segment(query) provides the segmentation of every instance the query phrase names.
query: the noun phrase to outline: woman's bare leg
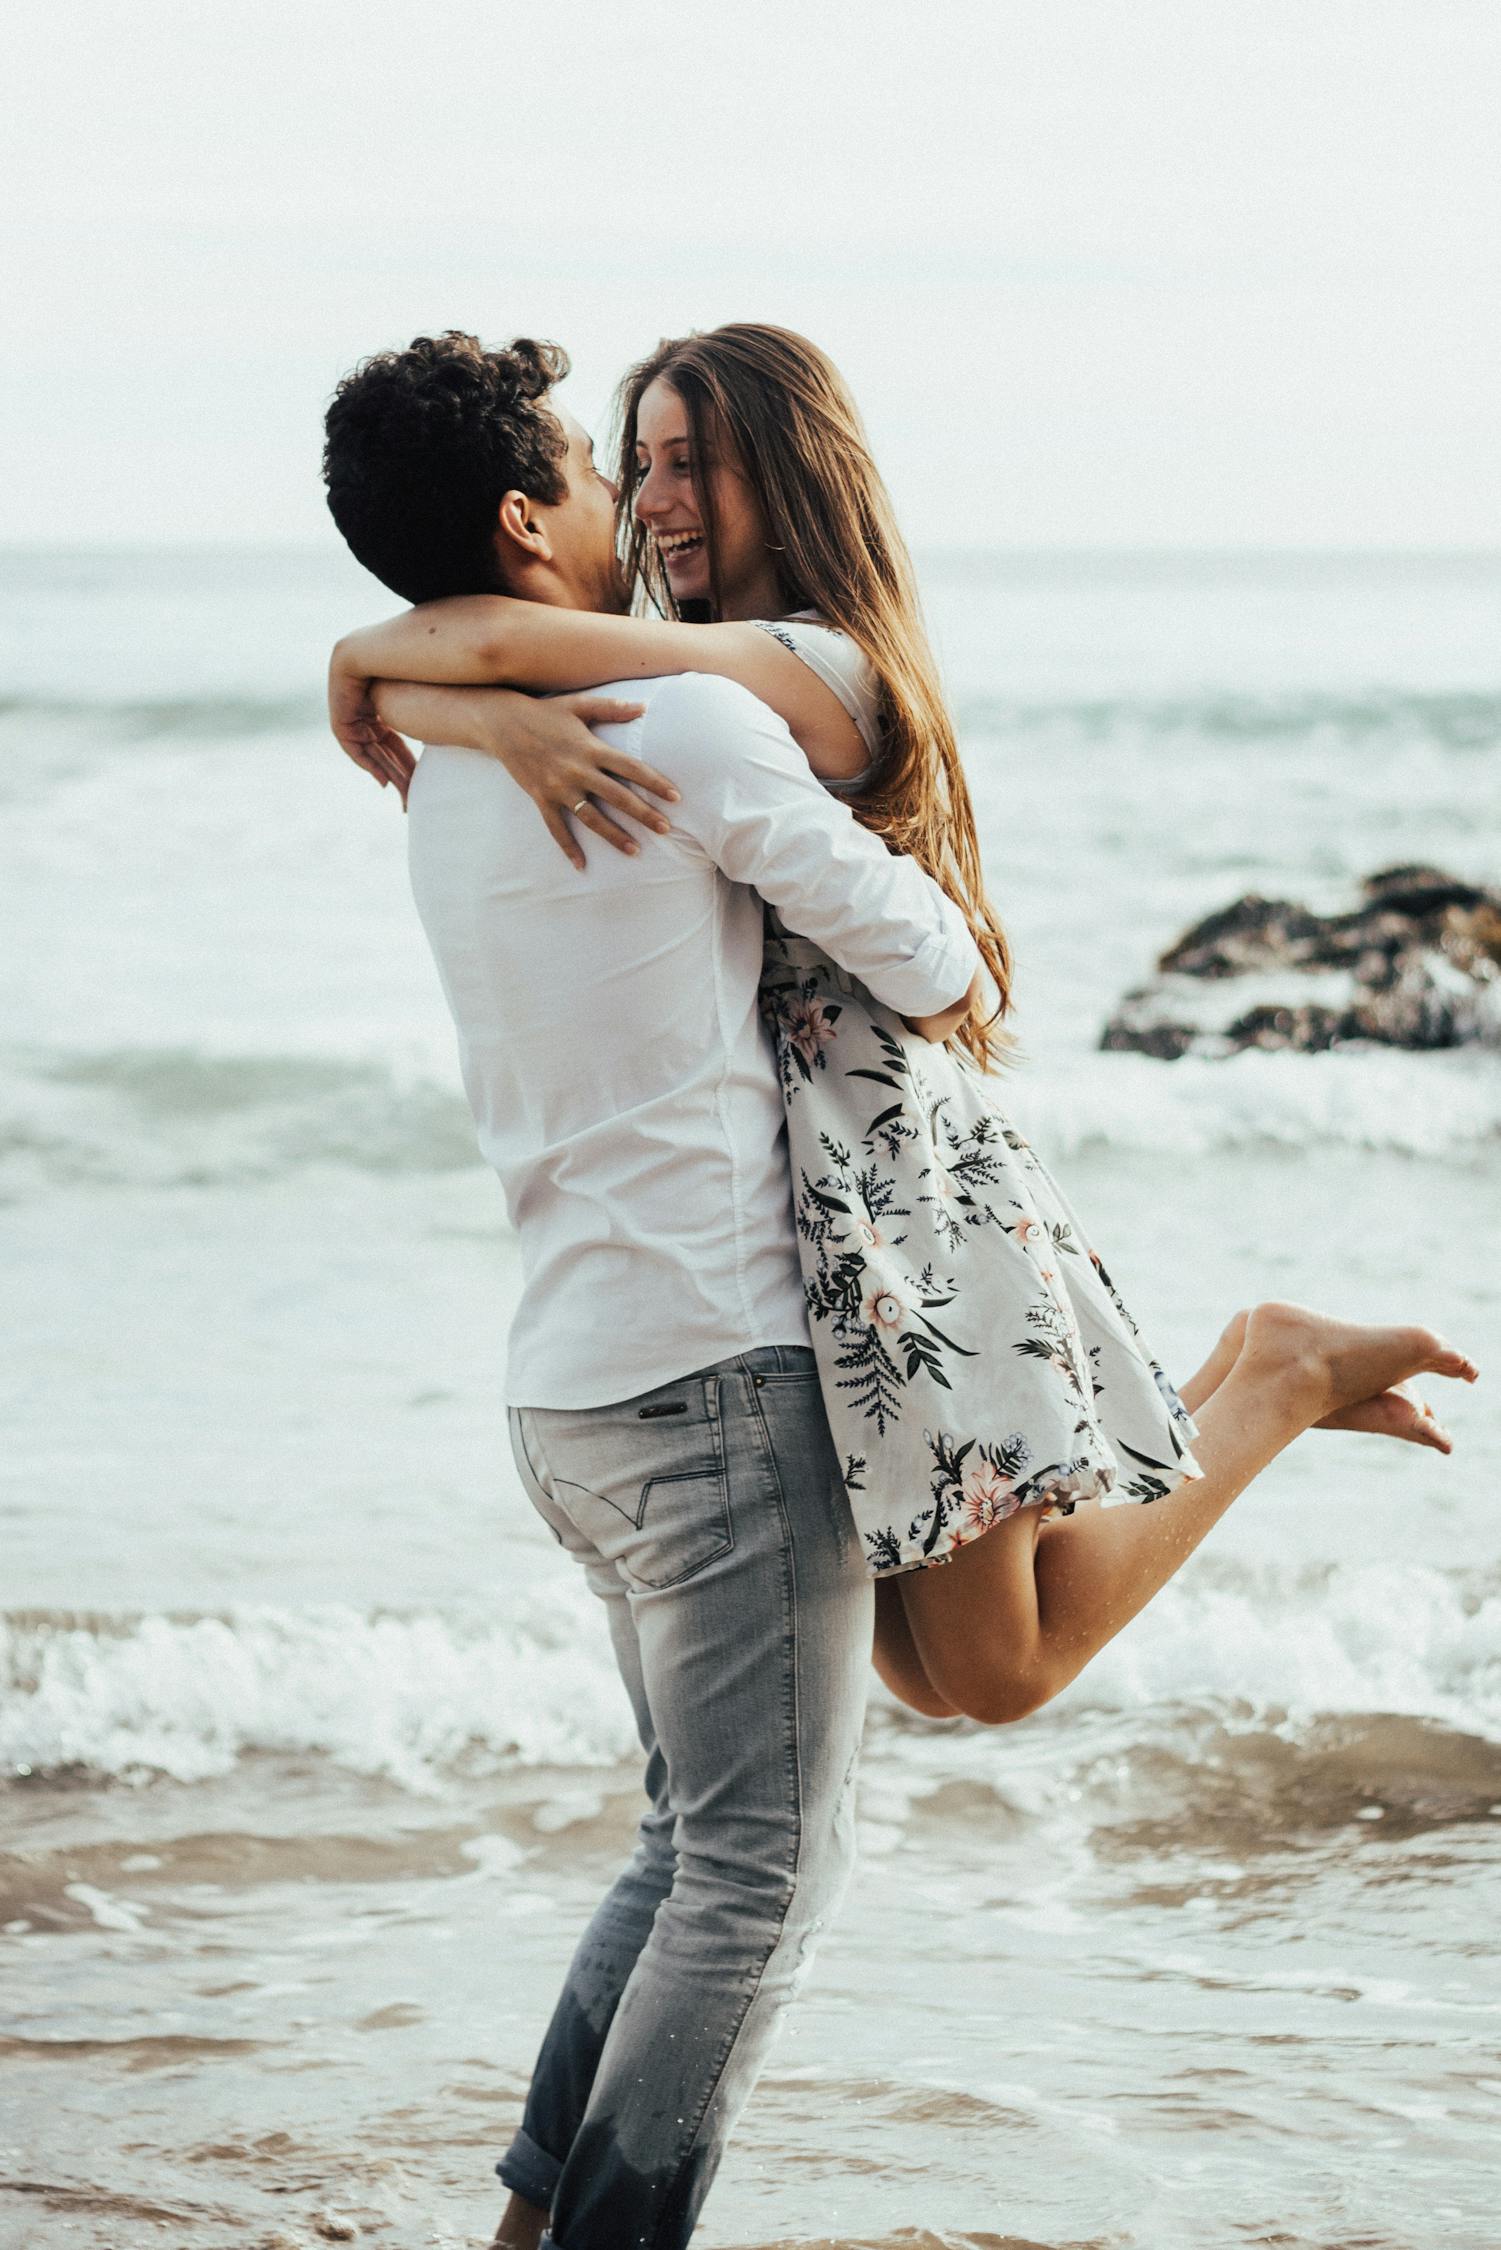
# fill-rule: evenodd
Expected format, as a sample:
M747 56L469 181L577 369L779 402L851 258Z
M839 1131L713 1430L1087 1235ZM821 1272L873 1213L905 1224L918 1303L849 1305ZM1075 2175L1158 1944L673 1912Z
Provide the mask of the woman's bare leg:
M937 1689L918 1651L898 1579L878 1582L873 1662L879 1677L898 1700L923 1716L956 1716L960 1708ZM1366 1431L1448 1452L1453 1442L1425 1404L1400 1385L1322 1417L1313 1427ZM1120 1532L1126 1512L1089 1508L1072 1518L1041 1522L1036 1510L1027 1510L987 1535L988 1540L1008 1540L1035 1573L1039 1542L1068 1538L1075 1558L1081 1541L1107 1541L1095 1554L1105 1563L1118 1554ZM1205 1362L1177 1389L1188 1410L1198 1417L1232 1371L1245 1344L1249 1313L1244 1309L1233 1315ZM1013 1555L1007 1561L1007 1573L1022 1566Z
M938 1693L927 1673L914 1643L898 1581L888 1577L877 1581L872 1659L879 1677L894 1696L909 1708L929 1717L954 1717L958 1708Z
M885 1578L877 1581L872 1661L879 1678L897 1700L921 1715L933 1717L958 1716L958 1708L936 1689L917 1650L898 1578ZM1190 1412L1196 1412L1231 1370L1243 1344L1248 1313L1236 1313L1204 1363L1178 1391ZM1061 1524L1039 1525L1036 1510L1029 1510L1010 1535L1002 1525L987 1535L992 1540L1006 1535L1019 1543L1025 1557L1031 1558L1033 1537L1042 1528L1055 1535Z
M1232 1316L1205 1362L1183 1383L1177 1386L1178 1394L1190 1414L1196 1415L1231 1371L1243 1347L1249 1315L1248 1310L1240 1310Z
M958 1706L942 1695L934 1684L918 1652L898 1578L887 1578L877 1581L872 1661L876 1672L893 1696L908 1708L926 1717L959 1716ZM1206 1361L1180 1388L1179 1394L1190 1412L1197 1412L1232 1369L1244 1342L1248 1313L1243 1310L1234 1314ZM990 1531L988 1539L1006 1538L1016 1543L1026 1564L1031 1565L1036 1534L1044 1530L1053 1537L1064 1527L1062 1521L1042 1525L1036 1510L1026 1510L1009 1532L1005 1525ZM1101 1512L1093 1510L1076 1522L1092 1528Z
M1205 1473L1156 1503L1089 1512L1042 1526L1037 1509L1024 1509L956 1553L947 1566L904 1574L898 1582L913 1646L935 1695L969 1716L994 1724L1025 1716L1060 1691L1159 1591L1248 1483L1299 1434L1314 1426L1350 1426L1338 1419L1369 1408L1405 1379L1424 1372L1474 1380L1474 1365L1427 1330L1337 1323L1298 1307L1272 1304L1248 1315L1241 1351L1199 1405L1195 1453Z

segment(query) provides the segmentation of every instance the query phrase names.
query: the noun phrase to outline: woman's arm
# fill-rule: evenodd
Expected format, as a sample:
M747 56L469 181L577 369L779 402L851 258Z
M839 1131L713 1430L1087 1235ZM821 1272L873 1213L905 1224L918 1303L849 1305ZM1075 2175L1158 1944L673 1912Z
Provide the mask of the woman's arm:
M603 682L694 671L736 679L783 718L821 780L847 779L865 766L868 756L856 725L831 689L796 655L754 625L736 622L706 625L574 611L503 596L471 596L435 601L344 637L335 647L330 672L330 702L338 734L376 679L477 685L497 683L543 691L578 690Z

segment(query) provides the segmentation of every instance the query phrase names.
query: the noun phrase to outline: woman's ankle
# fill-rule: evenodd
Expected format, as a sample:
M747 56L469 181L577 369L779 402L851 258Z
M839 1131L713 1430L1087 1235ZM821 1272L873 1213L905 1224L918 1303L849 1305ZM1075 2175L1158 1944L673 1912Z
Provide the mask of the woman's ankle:
M1339 1404L1322 1332L1329 1325L1307 1307L1271 1299L1252 1308L1247 1318L1243 1344L1233 1372L1274 1387L1289 1416L1307 1428Z

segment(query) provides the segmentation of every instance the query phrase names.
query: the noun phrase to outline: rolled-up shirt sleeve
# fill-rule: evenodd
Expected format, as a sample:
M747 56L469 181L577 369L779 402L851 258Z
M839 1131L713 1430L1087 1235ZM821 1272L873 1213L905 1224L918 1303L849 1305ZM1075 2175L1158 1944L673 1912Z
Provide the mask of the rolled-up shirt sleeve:
M815 942L886 1005L905 1015L939 1014L966 994L982 961L962 912L912 858L895 855L819 782L781 719L737 682L691 673L665 682L653 695L643 726L639 755L662 770L682 792L673 827L698 845L730 879L751 886L776 908L787 926Z

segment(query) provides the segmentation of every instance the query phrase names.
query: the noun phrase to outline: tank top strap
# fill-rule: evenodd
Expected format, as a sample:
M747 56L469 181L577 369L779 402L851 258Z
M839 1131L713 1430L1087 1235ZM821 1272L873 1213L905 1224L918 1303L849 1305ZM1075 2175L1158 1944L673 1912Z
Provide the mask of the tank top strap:
M872 762L861 773L831 785L841 792L864 783L879 752L879 683L870 661L852 638L809 613L798 613L783 619L750 621L800 658L836 696L857 727Z

